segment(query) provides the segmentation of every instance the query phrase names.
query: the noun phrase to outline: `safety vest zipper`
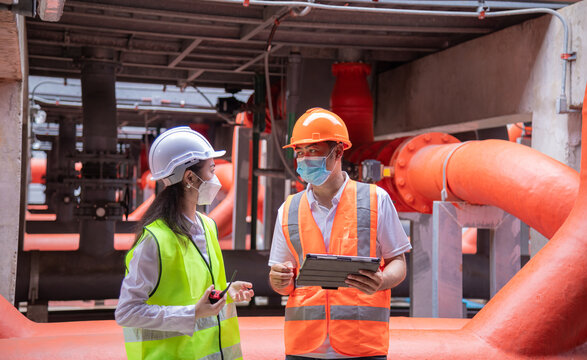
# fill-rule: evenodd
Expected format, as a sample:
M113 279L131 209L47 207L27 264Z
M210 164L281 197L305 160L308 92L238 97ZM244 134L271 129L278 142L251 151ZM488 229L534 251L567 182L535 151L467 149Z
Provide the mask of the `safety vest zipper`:
M329 337L329 341L331 340L330 337L330 333L329 329L330 323L330 315L329 298L329 294L330 290L325 290L326 292L326 313L326 329L327 335L325 336Z
M209 239L208 239L206 231L204 231L206 240L206 248L208 255L210 258L210 262L207 261L193 240L191 241L194 246L198 252L208 269L214 286L216 289L216 285L212 270L212 265L209 247L208 246ZM221 341L221 321L219 313L216 317L218 324L218 331L219 351L221 356L221 360L224 360ZM204 224L204 220L200 217L200 221Z

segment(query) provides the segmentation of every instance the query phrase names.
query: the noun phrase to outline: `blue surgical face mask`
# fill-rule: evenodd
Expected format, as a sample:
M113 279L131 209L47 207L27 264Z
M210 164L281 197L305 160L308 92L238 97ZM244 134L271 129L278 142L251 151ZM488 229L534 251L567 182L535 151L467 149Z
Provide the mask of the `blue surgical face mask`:
M332 171L326 169L326 159L331 155L334 149L326 156L305 156L297 160L297 172L301 177L305 181L313 185L318 186L324 184L330 175Z

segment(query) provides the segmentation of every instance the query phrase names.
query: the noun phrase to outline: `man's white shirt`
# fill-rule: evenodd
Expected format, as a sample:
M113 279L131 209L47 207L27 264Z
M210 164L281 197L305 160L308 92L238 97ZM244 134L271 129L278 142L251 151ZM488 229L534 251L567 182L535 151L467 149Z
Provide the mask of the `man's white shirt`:
M388 193L378 186L376 190L377 198L377 221L376 256L385 259L393 258L411 249L411 245L404 231L394 206ZM318 226L324 239L326 249L329 249L330 236L337 207L345 186L350 179L344 171L345 181L332 199L332 205L330 209L320 204L313 195L312 184L307 187L307 196L313 218ZM283 231L282 224L284 203L278 211L273 237L269 261L269 266L288 261L295 265L296 259L287 245ZM330 359L335 358L350 358L335 352L330 345L328 335L325 341L315 352L302 355L310 357Z

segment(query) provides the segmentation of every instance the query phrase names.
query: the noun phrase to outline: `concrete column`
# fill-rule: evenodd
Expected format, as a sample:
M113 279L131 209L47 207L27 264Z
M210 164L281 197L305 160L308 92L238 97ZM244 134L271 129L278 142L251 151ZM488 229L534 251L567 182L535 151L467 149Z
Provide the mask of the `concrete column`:
M23 170L28 163L28 154L24 150L29 146L23 146L23 141L27 140L27 116L26 95L28 91L26 68L26 36L24 24L24 18L5 11L0 11L0 142L0 198L2 202L0 209L0 262L0 294L10 302L14 303L19 238L22 238L24 208L26 196L23 191L26 183L26 174Z
M0 192L3 206L0 206L0 254L0 294L13 303L14 298L19 230L19 212L14 210L20 208L21 194L21 181L27 181L21 178L22 138L23 119L22 114L22 87L21 82L0 83L0 114L4 114L0 118L0 168Z

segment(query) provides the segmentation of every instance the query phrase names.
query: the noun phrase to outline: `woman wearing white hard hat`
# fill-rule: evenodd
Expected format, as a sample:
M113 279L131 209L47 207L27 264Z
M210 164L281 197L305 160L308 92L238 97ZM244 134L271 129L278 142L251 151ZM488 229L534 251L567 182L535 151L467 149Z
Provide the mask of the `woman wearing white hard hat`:
M177 127L164 132L152 144L149 155L149 164L153 180L160 180L166 188L159 193L141 220L135 243L126 256L126 275L122 284L119 302L115 314L116 320L124 329L126 351L128 359L242 359L235 302L250 300L253 295L252 284L241 281L232 282L226 295L216 302L209 298L213 290L224 290L227 286L223 260L217 237L216 225L212 219L196 211L196 206L211 204L221 186L214 172L214 159L224 155L226 151L215 151L210 144L202 135L188 127Z

